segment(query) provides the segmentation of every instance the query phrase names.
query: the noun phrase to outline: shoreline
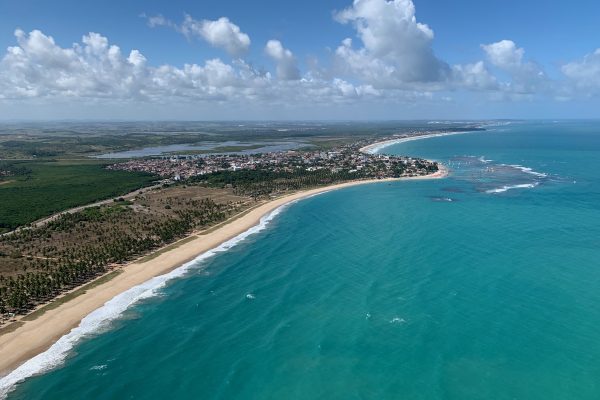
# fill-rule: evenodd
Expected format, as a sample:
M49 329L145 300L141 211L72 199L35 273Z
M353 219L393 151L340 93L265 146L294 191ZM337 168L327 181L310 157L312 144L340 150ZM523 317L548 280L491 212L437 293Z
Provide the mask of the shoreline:
M65 343L58 343L80 328L83 320L95 316L110 302L123 300L119 298L126 292L138 289L142 292L125 304L119 314L143 297L153 287L144 287L157 279L163 283L180 275L167 276L181 269L183 273L195 262L212 255L229 242L255 233L254 228L262 229L261 224L276 215L280 209L294 202L322 193L354 186L373 183L444 178L449 174L447 168L440 164L437 172L427 175L411 177L364 180L347 182L302 191L276 198L247 210L216 227L203 232L196 232L176 242L157 250L138 260L126 264L118 275L109 280L91 288L75 298L46 311L35 319L28 321L12 330L0 335L0 398L15 384L30 376L45 371L56 364L56 360L45 360L39 359L56 346L64 348ZM107 322L115 318L104 318L100 318L97 323ZM72 345L79 340L80 336L69 343ZM33 368L36 362L41 365ZM64 355L71 349L67 348Z
M373 154L377 154L381 150L392 145L418 140L431 138L464 134L469 133L474 131L461 131L457 132L450 132L434 133L422 135L416 135L405 137L401 137L395 138L373 143L366 146L360 148L359 151L364 153Z

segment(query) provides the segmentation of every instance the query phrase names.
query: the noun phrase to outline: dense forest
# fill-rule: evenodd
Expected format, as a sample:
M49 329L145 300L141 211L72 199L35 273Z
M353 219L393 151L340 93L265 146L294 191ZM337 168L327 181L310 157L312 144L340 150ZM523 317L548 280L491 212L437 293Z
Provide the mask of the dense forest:
M151 185L157 178L149 174L106 170L106 162L90 161L0 161L0 193L0 233L28 224L39 219L70 208L125 194L134 190Z

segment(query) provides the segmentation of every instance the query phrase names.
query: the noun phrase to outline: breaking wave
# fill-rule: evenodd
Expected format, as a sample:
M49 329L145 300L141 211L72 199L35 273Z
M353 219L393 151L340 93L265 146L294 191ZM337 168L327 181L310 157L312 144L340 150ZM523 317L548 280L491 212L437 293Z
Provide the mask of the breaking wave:
M539 177L540 177L544 178L548 176L547 174L535 171L531 168L516 164L507 165L503 164L502 165L504 166L508 166L519 170L525 173Z
M191 261L186 263L170 272L153 278L139 285L133 287L109 300L104 305L83 318L78 326L63 336L44 352L30 359L10 373L0 379L0 398L4 398L14 389L15 385L30 377L44 373L63 363L66 358L75 345L83 339L108 328L111 322L119 318L128 308L141 300L155 296L159 294L159 290L165 286L167 282L185 275L190 269L197 268L199 263L219 253L227 251L252 235L264 230L270 222L288 206L300 200L298 199L282 205L260 219L259 223L213 249L203 253Z
M534 183L521 184L511 185L506 185L498 188L487 190L484 192L490 194L494 194L506 192L513 189L524 189L533 188L539 185L539 181Z

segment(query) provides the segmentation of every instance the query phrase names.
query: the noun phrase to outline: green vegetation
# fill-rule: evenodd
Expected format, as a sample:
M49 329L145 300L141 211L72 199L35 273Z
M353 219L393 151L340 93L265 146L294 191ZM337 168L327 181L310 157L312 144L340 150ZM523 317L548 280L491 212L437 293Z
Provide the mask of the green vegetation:
M91 133L62 131L58 133L38 132L14 135L11 130L8 134L3 135L0 125L0 158L7 159L63 158L68 157L84 157L102 153L129 150L138 148L187 143L195 143L208 139L207 135L202 133L186 134L182 133L162 134L148 134L142 133L122 134L95 132Z
M246 145L228 146L224 143L231 141L246 143L251 142L250 146L257 145L261 142L286 141L307 142L323 149L328 149L352 140L432 129L430 125L416 121L410 122L397 121L367 122L333 122L329 123L313 122L290 123L262 122L193 122L89 122L57 122L0 124L0 159L20 159L82 157L105 153L177 144L223 143L218 148L208 152L218 152L248 150ZM440 124L434 128L447 130L460 129L479 129L467 123L463 126Z
M113 277L115 267L152 251L175 242L191 232L217 226L228 218L254 206L252 199L267 198L291 191L358 179L391 177L436 171L437 164L412 159L408 165L401 159L367 162L348 144L394 133L430 129L424 125L416 127L411 123L388 122L374 123L301 123L295 124L261 123L164 122L154 123L59 123L0 125L0 185L0 234L64 210L116 197L151 184L158 178L147 173L105 169L111 161L87 158L96 154L172 144L219 143L212 151L222 152L248 150L262 147L261 141L291 141L305 143L320 151L346 146L348 152L332 158L318 156L307 163L307 152L288 152L282 162L266 162L261 168L235 171L226 170L193 177L179 184L164 184L162 188L62 215L46 223L0 236L0 324L15 313L22 314L102 275L93 285ZM65 296L50 308L78 295L90 287L84 287ZM200 160L183 160L180 166L185 171L188 163L200 164ZM158 168L148 170L166 177L170 174ZM227 141L249 145L227 146ZM227 163L223 168L236 167ZM41 315L47 308L33 315ZM461 129L453 126L446 129Z
M194 199L184 196L162 196L160 191L147 196L142 196L133 204L118 202L90 208L64 215L40 227L19 231L0 237L0 273L0 307L0 320L7 315L24 313L39 304L44 303L107 272L115 265L124 263L152 250L173 242L194 230L217 224L239 209L243 203L217 202L209 198ZM65 301L82 293L76 291L64 297ZM171 206L169 214L162 211L167 203ZM13 268L5 270L12 262ZM182 189L174 188L171 193ZM197 192L193 189L187 193Z
M342 168L335 170L325 168L312 171L301 168L295 168L288 171L258 170L220 171L214 173L190 178L187 182L201 184L210 187L232 188L235 194L257 198L287 191L291 191L361 179L372 179L378 176L376 171L384 169L383 162L373 164L374 170L364 169L359 171ZM391 177L402 177L407 167L401 163L395 163L392 169ZM438 167L435 163L431 164L416 160L415 167L426 169L430 173L436 172Z
M256 199L265 196L277 193L296 190L364 178L363 174L359 173L351 173L347 170L343 170L336 172L329 170L323 169L315 171L307 171L303 169L296 169L289 172L278 172L263 170L221 171L212 174L200 176L191 179L191 181L206 185L210 187L232 187L235 194L245 196L250 196Z
M57 212L96 201L120 195L148 185L156 178L148 174L106 170L103 162L81 160L83 161L0 161L0 171L5 171L6 175L3 179L10 181L0 186L0 232L16 228Z
M36 319L41 316L46 312L56 308L61 305L79 296L84 294L95 287L105 283L122 273L122 270L114 270L87 284L57 299L33 312L24 317L22 321L31 321Z

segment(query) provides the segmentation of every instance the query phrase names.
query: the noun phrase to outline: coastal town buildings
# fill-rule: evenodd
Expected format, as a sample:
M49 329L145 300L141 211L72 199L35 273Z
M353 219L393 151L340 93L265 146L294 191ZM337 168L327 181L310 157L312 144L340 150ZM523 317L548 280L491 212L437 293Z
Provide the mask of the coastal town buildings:
M302 151L287 151L263 153L249 155L245 154L183 155L135 159L126 162L109 165L109 169L151 173L166 179L177 181L185 180L195 177L222 171L257 170L275 172L292 172L300 170L311 172L323 169L333 173L344 172L355 174L357 178L378 178L425 175L437 171L437 163L423 159L370 153L361 150L366 146L370 145L368 141L360 141L330 150ZM394 140L391 138L386 138L382 140Z

